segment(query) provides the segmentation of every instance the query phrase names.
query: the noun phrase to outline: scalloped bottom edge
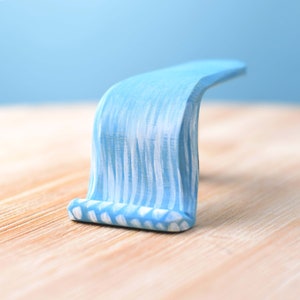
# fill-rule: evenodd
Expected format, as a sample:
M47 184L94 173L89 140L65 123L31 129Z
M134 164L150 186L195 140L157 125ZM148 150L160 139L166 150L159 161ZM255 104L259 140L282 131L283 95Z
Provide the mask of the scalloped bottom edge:
M140 206L129 204L104 201L97 200L81 199L76 198L69 203L68 212L70 219L76 221L117 226L134 228L166 232L181 232L189 229L195 224L195 218L190 217L187 213L180 211L164 209L152 207Z

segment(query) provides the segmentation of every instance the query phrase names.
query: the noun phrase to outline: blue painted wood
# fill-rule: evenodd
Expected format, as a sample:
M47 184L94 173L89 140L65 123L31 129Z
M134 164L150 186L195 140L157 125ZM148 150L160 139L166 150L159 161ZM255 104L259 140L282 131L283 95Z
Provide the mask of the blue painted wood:
M242 62L229 60L208 60L192 62L132 77L114 85L106 92L99 103L95 117L90 181L87 199L73 199L68 206L69 217L73 220L161 231L177 232L187 230L195 224L197 204L197 196L199 176L198 159L198 119L201 97L208 87L243 73L246 67Z

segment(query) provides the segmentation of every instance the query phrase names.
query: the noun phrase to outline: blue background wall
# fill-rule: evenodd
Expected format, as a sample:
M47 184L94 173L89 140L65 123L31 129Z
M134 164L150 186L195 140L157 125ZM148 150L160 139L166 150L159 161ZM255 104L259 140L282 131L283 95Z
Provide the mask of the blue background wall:
M261 0L244 1L236 0L184 0L180 1L162 0L141 1L135 0L42 0L0 0L0 103L58 101L89 99L99 99L103 92L112 84L126 77L142 72L200 58L236 58L246 61L249 67L247 76L218 87L207 93L207 98L216 98L252 100L300 102L299 90L300 68L300 2L296 0L285 1Z

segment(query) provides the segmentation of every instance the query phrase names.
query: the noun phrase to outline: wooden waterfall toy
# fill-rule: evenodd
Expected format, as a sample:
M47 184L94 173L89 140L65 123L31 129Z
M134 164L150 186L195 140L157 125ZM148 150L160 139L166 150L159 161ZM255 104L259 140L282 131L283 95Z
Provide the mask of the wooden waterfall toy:
M86 199L73 199L68 206L68 212L71 219L78 221L169 232L178 232L187 230L195 224L197 207L197 196L199 176L198 153L198 118L201 98L206 89L215 84L243 73L246 67L242 62L229 60L207 60L192 62L135 76L125 80L113 86L104 94L97 108L94 126L90 180L88 192Z

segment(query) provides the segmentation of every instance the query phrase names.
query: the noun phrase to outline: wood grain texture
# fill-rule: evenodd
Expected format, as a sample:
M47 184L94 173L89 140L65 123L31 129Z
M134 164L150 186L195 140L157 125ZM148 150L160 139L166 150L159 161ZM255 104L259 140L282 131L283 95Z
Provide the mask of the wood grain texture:
M186 232L178 234L158 233L71 222L68 218L66 206L73 197L84 197L87 191L89 175L92 127L95 109L95 104L58 106L22 107L2 107L0 111L0 159L1 165L0 200L0 299L9 299L150 299L299 299L300 291L300 149L300 109L295 107L265 106L209 105L203 104L199 121L200 172L199 201L196 227Z

